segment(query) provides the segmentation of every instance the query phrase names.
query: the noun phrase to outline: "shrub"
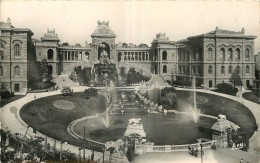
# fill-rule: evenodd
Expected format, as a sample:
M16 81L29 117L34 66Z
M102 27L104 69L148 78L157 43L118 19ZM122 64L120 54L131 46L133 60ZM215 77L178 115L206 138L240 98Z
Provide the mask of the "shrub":
M215 91L217 92L226 94L235 96L238 91L238 89L233 87L233 86L227 83L221 83L217 85L217 89Z
M248 89L252 90L253 88L253 86L251 85L246 86L248 87Z
M50 88L54 86L55 84L55 83L48 81L44 82L36 82L31 85L31 90L41 90Z
M175 92L175 89L172 87L164 87L166 88L162 89L161 94L161 102L160 100L159 104L163 105L163 108L168 109L172 109L176 107L177 105L177 100L178 100L177 96Z
M93 88L89 88L91 89L85 89L84 93L84 97L87 99L91 98L92 97L97 97L98 93L97 89Z
M9 92L10 91L0 91L0 95L2 99L7 99L14 96L14 94Z
M62 93L62 95L72 95L72 89L71 91L70 87L63 87L61 91Z

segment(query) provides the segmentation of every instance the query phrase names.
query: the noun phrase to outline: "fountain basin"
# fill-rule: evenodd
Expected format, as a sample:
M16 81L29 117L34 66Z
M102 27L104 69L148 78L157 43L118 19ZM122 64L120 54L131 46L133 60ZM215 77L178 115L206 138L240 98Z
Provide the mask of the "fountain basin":
M83 138L83 129L85 125L86 129L86 137L91 140L102 143L109 141L114 141L124 138L124 133L127 127L128 123L128 119L135 118L142 118L141 122L147 135L147 141L153 142L157 145L174 145L181 144L196 143L198 138L202 138L211 139L211 132L210 128L216 120L211 118L200 118L197 123L194 123L191 115L179 114L167 114L166 116L161 114L149 114L145 115L110 115L110 124L109 128L106 128L102 119L105 117L101 116L91 118L83 119L73 124L73 132L80 137Z

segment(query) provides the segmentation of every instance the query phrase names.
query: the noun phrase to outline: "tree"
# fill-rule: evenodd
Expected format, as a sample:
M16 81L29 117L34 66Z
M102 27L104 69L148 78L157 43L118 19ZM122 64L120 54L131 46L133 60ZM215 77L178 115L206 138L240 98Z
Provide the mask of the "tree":
M75 47L82 47L81 44L77 43L76 45L75 43Z
M239 73L239 69L237 66L236 70L235 68L231 75L229 79L229 82L233 84L234 87L238 86L242 86L243 84L240 77Z
M98 93L97 89L93 88L89 88L91 89L86 89L84 92L84 96L86 99L90 99L92 97L97 97Z
M171 109L176 108L178 100L177 96L175 92L176 92L174 88L172 87L165 87L165 88L161 90L161 99L160 104L162 104L165 109Z
M68 46L70 45L66 42L61 44L63 45L61 46Z
M149 45L145 44L141 43L143 44L138 45L138 47L144 48L148 48L148 46Z
M172 70L171 72L171 85L173 85L174 79L174 74Z
M47 79L48 77L48 63L46 59L43 59L41 62L41 75L43 79Z
M129 47L128 46L128 44L126 43L122 43L122 47L125 48Z

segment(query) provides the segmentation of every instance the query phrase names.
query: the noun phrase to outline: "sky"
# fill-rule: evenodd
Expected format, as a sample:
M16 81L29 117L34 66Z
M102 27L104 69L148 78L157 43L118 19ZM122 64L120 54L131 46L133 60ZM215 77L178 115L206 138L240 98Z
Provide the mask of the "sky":
M253 35L257 36L255 43L255 54L260 51L260 1L255 0L243 1L187 1L154 0L150 1L144 0L134 1L136 0L110 0L106 1L102 0L95 1L91 0L62 1L56 0L42 1L24 0L2 0L0 8L0 17L1 21L6 21L9 16L13 26L19 28L29 28L34 34L33 38L40 39L47 31L47 29L55 29L61 42L67 42L71 45L78 43L84 45L84 41L91 42L91 35L97 27L97 20L108 21L110 28L117 34L116 43L122 42L138 44L145 43L150 46L153 39L158 32L165 33L171 41L177 41L191 36L209 32L214 30L217 26L221 29L236 31L240 31L244 27L247 35Z

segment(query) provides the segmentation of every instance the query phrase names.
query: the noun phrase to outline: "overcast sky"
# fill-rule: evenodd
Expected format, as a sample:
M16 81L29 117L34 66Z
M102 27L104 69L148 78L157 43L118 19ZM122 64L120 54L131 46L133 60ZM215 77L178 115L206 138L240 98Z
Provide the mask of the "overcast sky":
M260 52L260 1L202 1L198 2L188 1L183 2L177 1L123 1L117 0L103 1L83 1L31 1L3 0L1 4L1 21L6 21L7 18L10 17L12 25L18 28L30 28L34 33L34 38L40 39L48 29L55 29L61 42L67 42L70 44L81 43L83 46L85 41L91 42L91 35L97 27L97 21L100 20L110 21L109 26L114 31L117 36L116 43L120 42L133 43L137 44L144 43L150 45L156 34L160 32L165 33L171 40L175 41L214 30L217 26L221 29L240 31L243 26L247 35L255 35L258 37L255 41L255 53Z

